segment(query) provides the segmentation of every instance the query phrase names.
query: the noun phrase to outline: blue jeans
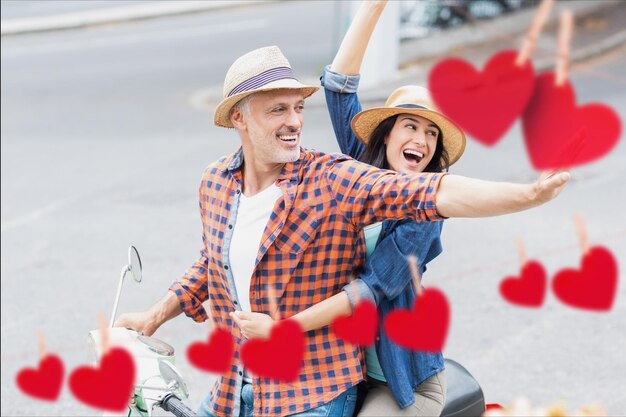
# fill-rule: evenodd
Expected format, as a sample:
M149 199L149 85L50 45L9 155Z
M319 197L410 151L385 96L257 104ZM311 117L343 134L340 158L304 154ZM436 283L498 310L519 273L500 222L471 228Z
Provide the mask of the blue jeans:
M355 408L357 396L357 387L352 387L329 402L322 405L316 408L292 415L293 417L308 416L315 417L319 416L324 417L351 417ZM253 413L254 409L254 397L252 384L243 383L241 394L241 400L242 402L239 417L254 417ZM197 412L198 416L203 416L214 417L211 411L211 403L208 395L200 406Z

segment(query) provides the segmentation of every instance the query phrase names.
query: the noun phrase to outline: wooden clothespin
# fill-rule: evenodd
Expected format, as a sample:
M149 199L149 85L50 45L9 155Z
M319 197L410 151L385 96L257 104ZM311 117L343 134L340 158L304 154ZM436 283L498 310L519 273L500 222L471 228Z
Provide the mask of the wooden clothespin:
M531 56L535 49L538 37L547 19L549 14L553 7L555 2L554 0L543 0L538 9L528 30L521 46L515 62L516 66L523 66L527 59Z
M103 312L98 315L99 322L101 334L101 338L102 356L108 354L110 348L109 341L109 333L108 335L109 328L107 322L106 317Z
M416 256L410 255L407 259L411 272L412 277L413 279L413 283L416 293L419 298L423 293L423 289L421 285L421 276L418 265Z
M47 356L47 352L45 343L45 339L44 334L42 330L38 330L37 335L38 333L38 338L39 352L40 360L42 360Z
M572 10L563 10L560 17L560 21L558 41L557 57L556 64L556 73L555 82L557 87L563 86L568 79L569 71L570 47L573 29L574 16Z
M575 221L577 232L579 236L579 241L582 253L585 255L589 252L589 245L586 230L582 216L578 213L575 217Z
M527 259L525 253L525 251L522 240L521 238L520 238L516 240L516 244L518 251L518 255L521 267L523 268L526 263L527 263Z

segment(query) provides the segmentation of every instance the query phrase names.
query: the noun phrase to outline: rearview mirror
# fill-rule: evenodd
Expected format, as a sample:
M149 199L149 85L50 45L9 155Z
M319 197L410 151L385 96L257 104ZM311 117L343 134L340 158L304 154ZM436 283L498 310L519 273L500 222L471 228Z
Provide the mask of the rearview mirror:
M129 246L128 257L129 261L128 270L132 273L133 279L137 282L141 282L142 278L142 266L140 258L137 249L133 246Z

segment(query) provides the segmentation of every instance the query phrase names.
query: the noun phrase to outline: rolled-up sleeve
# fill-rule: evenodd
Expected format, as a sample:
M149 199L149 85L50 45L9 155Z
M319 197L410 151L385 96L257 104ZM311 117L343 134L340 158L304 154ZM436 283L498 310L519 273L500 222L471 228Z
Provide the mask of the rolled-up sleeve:
M169 290L174 292L178 298L181 309L187 316L198 322L202 322L207 320L208 316L202 304L209 298L208 289L208 267L207 240L203 225L202 246L199 259L190 267L185 271L184 275L172 283ZM203 189L204 180L202 181L199 191L199 205L201 217L206 210Z
M360 75L347 75L329 70L331 66L326 66L323 71L321 78L321 84L325 89L330 91L344 94L347 93L356 93L357 91L360 80Z
M358 278L343 287L343 291L345 291L351 305L352 309L361 301L366 300L371 302L377 305L378 303L374 293L366 283L362 279Z
M197 322L202 322L208 319L208 316L202 304L202 303L208 299L207 276L207 262L206 251L203 249L199 260L190 267L181 278L173 282L169 289L175 293L178 298L181 309L188 316Z
M360 112L362 108L356 93L358 86L360 76L349 76L331 71L327 66L324 70L320 79L321 83L324 88L327 107L335 135L341 152L357 159L361 156L366 147L355 136L350 124L353 117Z

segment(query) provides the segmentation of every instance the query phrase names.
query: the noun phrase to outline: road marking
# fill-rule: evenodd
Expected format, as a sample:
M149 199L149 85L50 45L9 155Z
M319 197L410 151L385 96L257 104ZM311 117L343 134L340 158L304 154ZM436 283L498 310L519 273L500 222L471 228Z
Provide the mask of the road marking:
M0 233L3 233L14 228L28 224L38 220L46 215L70 204L73 201L78 199L76 198L70 198L49 205L42 208L26 214L15 219L4 223L0 224Z
M165 31L130 34L122 34L94 39L84 38L61 41L57 43L37 44L8 45L9 42L3 42L1 53L3 57L37 54L49 54L102 47L135 45L141 43L173 40L206 35L222 34L257 29L262 29L269 26L269 19L254 19L244 21L225 23L208 27L183 28Z

